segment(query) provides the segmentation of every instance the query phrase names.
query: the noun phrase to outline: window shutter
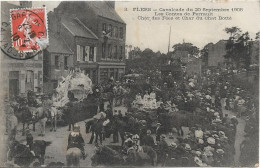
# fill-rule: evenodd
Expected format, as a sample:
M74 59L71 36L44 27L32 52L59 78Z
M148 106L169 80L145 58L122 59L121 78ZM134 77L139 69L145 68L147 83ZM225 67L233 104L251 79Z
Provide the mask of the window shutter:
M94 62L96 62L96 51L97 47L94 47Z
M25 83L26 71L22 70L21 70L20 74L21 72L21 80L19 81L21 81L20 85L20 89L21 93L25 93Z
M80 61L80 45L77 45L77 61Z
M38 87L38 71L34 71L36 72L32 74L34 74L34 79L33 77L34 81L34 90L36 93L37 89L36 87Z
M84 61L84 53L83 55L84 52L84 48L85 50L84 46L80 46L80 61Z
M85 61L89 61L90 47L89 46L85 46L85 57L84 55L85 59L84 57Z

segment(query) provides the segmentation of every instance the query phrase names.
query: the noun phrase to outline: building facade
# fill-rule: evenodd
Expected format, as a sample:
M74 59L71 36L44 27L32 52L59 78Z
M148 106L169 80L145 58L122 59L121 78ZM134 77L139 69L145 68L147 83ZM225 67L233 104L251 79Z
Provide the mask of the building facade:
M41 53L38 54L33 58L25 60L19 60L11 58L2 52L1 55L1 65L2 87L4 90L4 96L11 98L17 95L26 96L28 90L37 91L42 91L43 83L43 54ZM20 6L14 5L7 2L1 2L1 18L2 22L6 22L9 23L10 19L9 14L11 9L20 8L31 7L32 3L29 1L20 3ZM11 44L11 33L7 33L8 36L10 34L9 39L7 36L7 42ZM11 32L10 27L7 31Z
M84 71L91 79L96 84L113 77L115 80L119 80L125 73L125 37L126 25L115 10L115 2L98 2L90 1L86 2L80 1L74 2L64 1L59 4L57 8L55 8L53 12L49 12L48 15L49 28L52 33L62 39L65 46L70 53L65 53L70 55L69 64L73 69L77 67ZM51 57L50 53L62 53L61 51L58 51L57 47L52 48L54 49L46 49L46 58ZM54 71L45 67L44 72L46 69L47 78L56 82L58 79L51 76L51 72L47 74L47 71ZM66 72L61 70L60 75L66 77ZM51 65L55 64L55 60L49 58L50 62ZM51 48L53 42L49 43ZM57 45L61 45L58 41ZM52 50L52 52L48 51Z

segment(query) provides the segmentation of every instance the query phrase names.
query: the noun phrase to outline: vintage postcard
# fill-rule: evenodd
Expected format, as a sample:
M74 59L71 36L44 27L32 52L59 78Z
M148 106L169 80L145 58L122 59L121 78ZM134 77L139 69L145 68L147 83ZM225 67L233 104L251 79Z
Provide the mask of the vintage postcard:
M0 107L1 111L0 138L0 167L131 167L259 167L259 76L260 0L245 1L218 0L160 1L139 1L1 1L1 12Z

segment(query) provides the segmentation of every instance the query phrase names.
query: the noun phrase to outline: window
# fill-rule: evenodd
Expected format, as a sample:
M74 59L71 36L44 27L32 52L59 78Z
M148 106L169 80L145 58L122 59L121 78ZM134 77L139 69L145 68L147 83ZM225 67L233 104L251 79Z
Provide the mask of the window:
M120 58L118 59L122 60L123 58L123 46L120 46Z
M115 44L114 49L114 59L117 59L117 46Z
M59 69L59 56L57 54L55 57L55 69Z
M94 61L94 47L90 47L89 56L89 61Z
M53 87L55 90L58 86L58 80L54 80L52 81L53 83Z
M118 35L118 27L114 27L114 37L116 37L117 39Z
M94 47L94 57L93 61L96 62L96 55L97 47Z
M112 49L111 44L108 44L108 58L111 59L112 57Z
M84 61L89 61L89 56L90 52L88 51L90 51L90 47L89 46L85 46L85 49L83 53L84 57Z
M114 68L110 68L109 73L110 73L109 75L110 79L112 76L114 80L115 79L114 74Z
M119 34L120 38L123 39L123 29L124 28L120 27Z
M106 31L105 32L107 31L107 27L106 23L103 23L102 26L102 31Z
M68 70L68 57L66 55L64 58L64 69L67 70Z
M77 45L77 61L83 61L83 57L84 47L79 45Z
M102 45L102 59L105 59L106 46L104 42Z
M80 45L77 45L77 61L80 61Z
M112 32L112 33L110 33L110 34L112 38L113 34L112 30L113 32L112 27L112 25L110 24L109 23L108 30L107 32Z
M30 70L28 70L27 69L26 74L25 88L28 92L28 90L34 90L34 72Z

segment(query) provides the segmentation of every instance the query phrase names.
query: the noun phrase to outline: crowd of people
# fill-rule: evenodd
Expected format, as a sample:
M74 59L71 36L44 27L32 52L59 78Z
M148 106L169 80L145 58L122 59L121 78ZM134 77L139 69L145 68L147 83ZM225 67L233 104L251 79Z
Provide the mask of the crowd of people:
M220 73L207 71L201 79L196 76L185 76L182 82L173 82L172 87L168 87L167 83L161 88L161 92L156 95L163 95L162 97L156 96L154 91L149 92L146 90L143 98L139 92L132 104L133 108L128 113L133 113L147 109L154 106L157 110L158 122L155 129L145 121L136 117L135 119L141 123L140 132L136 134L127 133L124 145L127 151L134 148L137 152L142 152L142 145L150 146L157 151L159 161L162 165L171 166L230 166L234 164L236 132L236 128L238 124L238 118L244 116L245 119L251 118L255 118L258 105L254 99L246 89L233 85L231 79L226 73ZM190 121L187 120L189 127L189 132L182 137L173 137L172 131L168 132L166 131L170 126L166 120L160 121L159 116L165 114L170 118L171 115L178 114L185 116L192 116ZM230 113L225 113L223 109L233 111ZM172 143L165 139L175 139ZM199 120L196 120L197 116L200 116ZM156 97L155 102L151 101ZM177 121L169 121L172 122L179 122Z
M258 117L258 104L248 91L244 88L233 85L232 80L227 73L223 73L210 71L206 71L200 78L198 75L188 76L184 76L183 79L178 81L173 78L170 81L171 73L167 78L167 82L159 88L153 90L151 85L149 89L135 95L135 100L131 103L132 107L130 108L125 116L120 113L114 113L112 108L113 104L109 105L106 112L103 107L99 109L99 113L93 117L92 128L92 135L89 142L91 144L95 135L97 144L97 137L100 136L100 146L106 135L106 126L113 122L112 128L113 140L114 144L119 142L118 134L122 135L124 154L128 155L131 150L142 154L144 146L149 146L157 153L159 165L164 166L232 166L234 162L236 133L237 132L238 118L243 116L248 121ZM69 136L68 149L75 146L80 148L85 159L84 145L84 140L80 134L78 125L73 125L73 131ZM11 137L15 138L17 121L10 116L14 116L14 106L9 105L6 109L10 115L8 119L13 121L8 122L7 131ZM133 89L131 84L125 83L118 83L111 87L114 93L119 93L124 92L124 98L127 99L127 94L130 94ZM157 115L154 121L150 121L149 114L144 118L139 118L133 115L134 113L155 110ZM123 121L128 124L130 119L135 119L131 122L136 123L130 126L136 126L136 128L123 130L124 135L120 134L120 130L128 127L120 128L119 121ZM189 131L181 136L173 136L174 127L178 130L178 126L184 126L189 127ZM55 110L50 110L51 119L53 127L50 129L56 131L56 115ZM30 147L33 140L29 131L26 131L28 147ZM51 106L51 101L47 96L42 104L47 107ZM122 97L114 96L118 99L116 104L123 105ZM233 115L227 114L224 110L231 110ZM27 103L34 103L39 104L39 102L31 101ZM252 131L248 136L253 137ZM243 145L251 142L247 140ZM256 129L256 123L253 127ZM154 125L150 123L157 123Z

